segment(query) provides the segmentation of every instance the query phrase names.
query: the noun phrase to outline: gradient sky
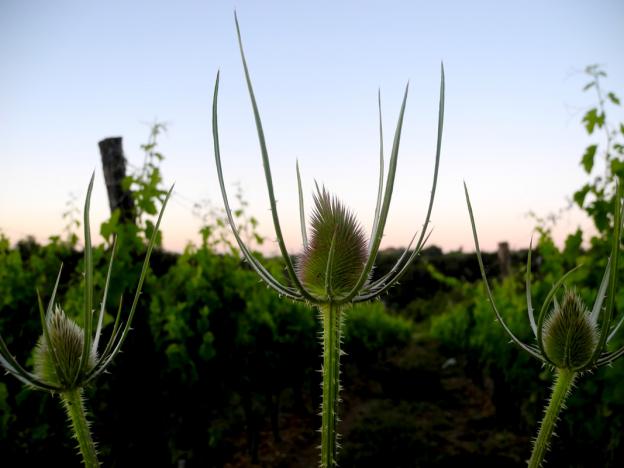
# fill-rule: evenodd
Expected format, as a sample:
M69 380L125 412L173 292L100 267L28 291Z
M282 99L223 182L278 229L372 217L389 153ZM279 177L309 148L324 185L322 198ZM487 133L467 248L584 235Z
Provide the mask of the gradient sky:
M583 112L595 99L579 90L587 80L580 72L587 64L602 63L609 75L605 87L624 94L624 1L431 2L399 1L234 2L226 1L1 1L0 10L0 230L14 240L33 233L40 241L60 232L64 223L61 215L71 192L83 200L90 173L96 170L93 210L94 226L109 215L97 143L107 136L123 136L126 156L134 167L142 163L139 145L146 140L150 121L168 121L170 130L160 141L166 159L162 166L167 186L175 180L177 193L163 220L165 247L178 250L196 237L200 222L191 214L191 202L206 199L221 205L212 149L211 104L215 73L221 69L220 124L225 177L231 191L239 181L264 234L272 233L256 135L237 48L232 9L237 8L251 73L266 132L282 223L290 250L297 251L300 241L296 197L295 159L299 158L309 208L314 180L324 184L356 212L364 225L370 227L375 202L378 160L376 91L381 87L386 141L389 148L406 80L411 82L394 197L383 246L402 246L421 225L430 188L434 157L440 61L444 61L447 81L446 110L441 168L430 243L449 249L473 250L461 180L469 184L484 249L494 249L498 241L507 240L514 249L527 246L534 222L525 215L531 209L542 215L566 206L566 199L586 180L578 161L589 140L579 123ZM577 210L565 215L556 231L558 238L587 222Z

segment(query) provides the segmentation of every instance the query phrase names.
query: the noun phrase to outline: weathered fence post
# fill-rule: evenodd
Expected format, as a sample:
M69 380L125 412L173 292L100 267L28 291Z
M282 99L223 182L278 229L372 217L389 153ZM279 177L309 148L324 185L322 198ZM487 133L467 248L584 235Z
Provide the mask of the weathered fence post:
M511 258L509 246L508 242L500 242L498 245L498 249L497 253L500 270L500 275L502 279L510 275L511 269Z
M130 190L123 190L122 182L126 175L126 162L123 151L122 142L122 137L114 137L101 140L99 144L104 176L108 195L111 213L116 209L120 209L120 221L133 223L135 222L134 211L134 204Z

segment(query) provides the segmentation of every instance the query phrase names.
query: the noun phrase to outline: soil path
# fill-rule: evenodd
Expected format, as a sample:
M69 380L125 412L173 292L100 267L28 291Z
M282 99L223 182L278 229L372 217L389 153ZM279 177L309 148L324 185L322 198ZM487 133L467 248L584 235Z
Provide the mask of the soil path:
M519 437L500 425L492 399L492 389L488 382L476 382L468 376L466 363L460 357L444 355L435 341L424 335L416 338L409 346L388 356L377 359L365 368L355 366L347 355L344 360L342 404L340 429L342 445L339 458L341 468L366 467L402 468L475 466L504 468L525 466L524 457L528 456L529 440L525 437ZM241 451L225 467L310 468L318 466L318 416L311 411L307 414L283 413L280 417L282 440L276 444L268 427L263 431L258 464L252 464L248 456L244 454L244 439L241 439Z

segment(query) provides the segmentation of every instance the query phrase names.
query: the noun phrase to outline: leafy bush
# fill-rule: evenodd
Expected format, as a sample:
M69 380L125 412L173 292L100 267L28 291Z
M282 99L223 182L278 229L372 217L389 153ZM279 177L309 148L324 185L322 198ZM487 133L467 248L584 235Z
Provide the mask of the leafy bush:
M314 376L310 373L317 354L315 339L316 325L313 315L304 307L284 301L258 283L257 276L236 257L229 254L218 255L209 249L189 246L164 276L155 281L150 308L150 324L156 353L162 361L162 380L177 383L173 388L166 389L166 400L172 411L168 426L175 437L169 443L175 463L178 456L188 458L194 449L193 462L216 463L224 454L223 448L224 438L238 427L246 426L252 455L257 456L259 432L262 420L269 414L274 420L274 436L279 438L279 399L287 388L299 401L306 382ZM202 439L211 441L202 454ZM227 427L226 431L215 431L215 427ZM199 408L198 400L205 401Z
M414 328L412 322L402 316L390 314L381 301L357 304L347 312L344 339L344 350L357 361L365 361L386 356L388 352L404 346L409 342Z
M469 352L482 366L493 366L505 371L504 375L508 382L522 383L538 374L539 365L510 344L506 336L495 324L494 315L482 285L478 284L464 287L466 299L452 306L444 313L431 318L431 334L452 350ZM494 288L494 296L501 313L518 337L528 338L531 334L526 313L526 298L519 290L519 284L515 278L510 277Z

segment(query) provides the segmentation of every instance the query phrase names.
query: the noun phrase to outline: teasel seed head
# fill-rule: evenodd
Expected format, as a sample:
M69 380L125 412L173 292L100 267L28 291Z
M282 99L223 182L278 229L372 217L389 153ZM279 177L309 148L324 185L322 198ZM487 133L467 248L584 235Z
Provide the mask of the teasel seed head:
M55 387L66 390L82 385L82 378L75 378L80 371L84 342L84 330L64 313L61 307L57 304L52 312L46 318L49 336L46 338L45 334L40 337L35 350L34 368L35 374L42 382ZM87 373L95 366L96 358L94 351L89 354L87 365L83 373Z
M590 313L580 296L572 289L566 289L561 304L555 303L555 307L545 322L543 331L544 349L549 359L560 369L582 370L590 361L598 343L599 334L597 326Z
M314 206L311 222L311 235L309 244L304 250L299 262L297 272L302 284L318 297L327 297L330 290L333 297L348 293L356 284L368 258L367 242L362 228L353 214L335 197L331 196L325 188L321 189L317 187L317 191L314 197Z

